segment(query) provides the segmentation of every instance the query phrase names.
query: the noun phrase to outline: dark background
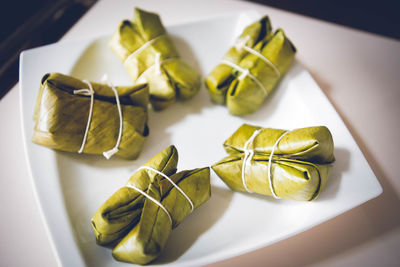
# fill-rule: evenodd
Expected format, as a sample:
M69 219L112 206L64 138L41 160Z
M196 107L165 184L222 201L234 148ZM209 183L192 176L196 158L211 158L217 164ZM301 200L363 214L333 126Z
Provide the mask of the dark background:
M63 35L97 0L16 0L3 2L0 7L0 99L4 96L18 80L18 71L19 55L22 50L58 41ZM363 0L260 0L250 0L256 2L300 14L359 29L365 31L400 40L400 0L381 0L377 1Z

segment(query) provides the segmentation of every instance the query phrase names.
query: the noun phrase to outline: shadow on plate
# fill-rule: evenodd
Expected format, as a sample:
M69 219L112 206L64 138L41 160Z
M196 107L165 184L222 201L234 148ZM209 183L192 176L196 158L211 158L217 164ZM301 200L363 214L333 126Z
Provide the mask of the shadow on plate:
M96 39L90 44L76 61L69 74L74 77L87 80L100 82L103 75L107 73L110 82L116 85L126 85L133 84L125 70L121 61L111 50L108 44L110 37L108 36L104 36Z
M318 201L330 200L334 199L338 192L339 192L341 180L344 173L349 169L350 161L350 153L347 149L343 148L335 148L334 152L336 160L333 164L333 169L330 177L329 178L325 187L321 192L320 196L315 200Z
M162 264L175 261L187 251L203 233L210 229L224 214L230 205L234 192L229 190L212 185L211 191L211 199L200 207L192 214L188 217L175 229L174 229L163 253L153 264Z

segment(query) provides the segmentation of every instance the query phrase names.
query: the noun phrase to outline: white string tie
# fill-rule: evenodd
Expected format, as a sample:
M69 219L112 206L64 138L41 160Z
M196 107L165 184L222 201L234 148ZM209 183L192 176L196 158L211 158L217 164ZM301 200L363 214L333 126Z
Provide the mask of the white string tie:
M150 170L162 176L170 182L182 195L186 198L189 203L191 207L191 213L194 209L194 205L192 201L182 189L176 184L172 181L172 179L163 173L153 168L146 166L142 166L137 170L144 169Z
M124 186L127 187L128 187L133 189L137 191L141 194L145 196L145 197L149 199L157 205L165 212L169 219L172 225L173 222L170 214L164 206L158 201L157 200L135 186L130 184L128 184Z
M161 68L162 64L166 62L173 61L171 60L175 60L179 57L172 57L167 59L161 60L161 54L160 57L159 62L155 61L155 63L148 68L143 72L142 72L136 80L137 83L142 82L146 82L146 80L141 80L146 74L146 73L150 71L155 67L154 72L156 75L160 75L162 73ZM155 56L158 56L156 55L161 53L155 53Z
M238 77L238 81L239 79L240 81L244 79L244 78L250 74L249 70L248 69L244 69L241 73L242 74Z
M266 57L259 52L250 47L246 46L244 46L244 49L248 52L256 56L261 59L270 66L271 66L274 71L278 77L282 76L278 68Z
M155 52L155 58L154 69L155 75L160 75L161 73L161 62L160 57L161 59L161 53L157 52L156 54Z
M114 147L110 150L103 152L103 156L107 159L109 159L115 154L119 151L119 146L121 141L123 129L123 122L122 111L119 98L118 92L115 87L109 80L107 74L104 74L102 78L102 81L107 83L107 85L111 88L115 95L116 102L119 115L120 124L119 127L119 132L118 136L117 141Z
M131 58L153 44L156 41L161 38L165 36L165 34L162 34L149 41L148 41L145 43L140 47L136 50L134 51L125 59L124 64L124 65L128 63Z
M238 39L235 45L236 51L237 49L240 53L242 51L247 44L247 43L251 38L251 36L249 35L247 35L243 38Z
M239 52L243 50L244 50L256 56L262 60L270 66L274 71L278 77L282 76L279 70L269 59L259 52L251 47L250 48L247 44L251 37L250 35L246 35L244 38L241 38L236 42L235 47Z
M281 198L276 195L272 182L272 175L271 171L272 159L275 151L279 143L284 136L290 132L291 131L286 131L278 138L273 146L269 157L268 166L268 175L269 187L272 194L274 198L279 199Z
M90 105L88 118L86 127L84 135L80 149L78 151L79 154L83 152L86 142L91 122L93 110L94 98L94 91L92 85L89 81L85 80L82 81L88 85L88 89L78 89L73 91L74 94L85 95L87 95L91 97L90 101Z
M224 59L220 61L222 62L221 63L229 66L237 70L242 73L239 77L239 79L243 79L247 76L248 76L254 81L258 84L258 86L264 90L267 95L268 93L268 92L260 81L253 75L252 75L248 69L245 69L241 67L236 64Z
M253 142L255 138L262 130L263 129L257 129L259 130L255 130L249 139L245 142L243 150L244 150L244 155L242 169L242 183L247 192L251 193L253 192L249 190L246 184L245 177L245 173L246 165L251 163L250 162L254 155L254 149L250 149L249 147Z

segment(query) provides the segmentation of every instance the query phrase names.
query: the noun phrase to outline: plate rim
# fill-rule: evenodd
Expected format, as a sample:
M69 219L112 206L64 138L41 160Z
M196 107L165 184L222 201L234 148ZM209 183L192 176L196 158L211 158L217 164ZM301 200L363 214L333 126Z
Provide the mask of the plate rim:
M28 144L30 140L27 135L23 104L24 86L23 72L24 60L27 54L34 53L42 49L46 49L50 47L57 47L61 45L76 43L83 41L82 39L76 39L72 40L66 40L51 44L23 51L20 56L20 81L19 85L20 97L19 102L20 106L23 143L25 158L28 164L28 169L30 178L34 193L35 200L39 208L40 216L44 224L46 233L58 265L63 266L64 261L61 259L63 258L54 239L54 234L46 215L41 198L39 195L38 185L34 175ZM244 254L259 248L267 246L300 233L329 220L341 214L332 214L329 218L323 218L311 225L309 225L303 230L298 231L282 237L269 243L261 242L245 250L237 251L234 252L236 256ZM214 254L202 259L197 259L190 261L185 261L177 263L172 262L174 266L194 266L200 264L210 264L210 263L227 259L233 256L226 253ZM167 30L171 27L182 26L199 23L228 16L239 16L248 12L259 14L255 9L248 9L238 12L234 12L217 15L204 18L196 19L182 23L175 24L170 26L166 26ZM315 81L307 70L298 62L297 62L307 73L310 77L311 81L316 85L326 101L330 104L340 121L353 139L355 141L344 122L322 90ZM350 210L380 195L383 191L382 187L379 182L374 173L373 173L378 185L375 195L360 203L354 205L346 210ZM80 266L86 266L85 261L83 257L81 249L77 249L79 256L78 262ZM93 41L102 37L103 36L92 36L92 37L84 39L88 43ZM72 226L69 220L66 222L71 230ZM357 148L365 158L357 143L356 144ZM76 248L78 247L77 240L73 244ZM66 204L64 200L62 203L65 208ZM50 150L52 154L57 153Z

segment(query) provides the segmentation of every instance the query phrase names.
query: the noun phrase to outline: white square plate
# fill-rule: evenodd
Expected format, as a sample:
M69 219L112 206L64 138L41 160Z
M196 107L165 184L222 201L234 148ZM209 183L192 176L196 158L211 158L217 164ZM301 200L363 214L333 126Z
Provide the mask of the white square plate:
M276 90L256 113L243 117L230 116L225 107L212 104L204 87L191 101L177 103L163 112L150 111L149 118L150 135L140 156L135 162L114 158L107 160L101 157L59 152L31 143L31 138L34 124L32 115L41 77L48 72L59 72L72 75L78 78L98 81L105 72L115 85L130 84L129 79L120 61L107 47L109 36L95 39L59 43L23 52L21 59L20 82L23 131L26 150L36 194L55 250L61 263L66 266L120 266L125 264L113 260L110 249L97 246L90 225L91 217L100 205L115 191L124 184L134 171L154 155L170 144L176 144L180 157L178 170L209 166L226 156L221 144L244 122L265 127L290 129L315 125L326 125L333 133L336 160L332 176L318 199L313 202L297 202L232 192L212 173L212 198L192 214L174 231L162 256L155 261L153 265L194 266L206 264L241 254L291 236L327 220L379 195L382 189L354 140L337 113L306 70L296 61ZM245 26L259 17L257 13L250 11L167 28L183 56L204 76L215 66Z

